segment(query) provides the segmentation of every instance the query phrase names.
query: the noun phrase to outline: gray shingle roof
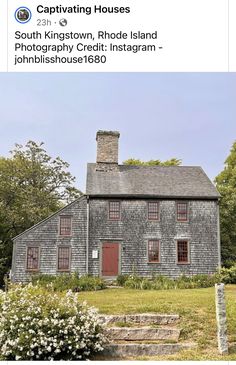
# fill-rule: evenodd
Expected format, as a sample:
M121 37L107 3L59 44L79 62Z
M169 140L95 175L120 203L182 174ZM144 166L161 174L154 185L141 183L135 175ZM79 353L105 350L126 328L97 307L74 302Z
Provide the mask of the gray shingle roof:
M94 196L128 196L132 197L139 196L153 197L198 198L211 198L216 199L221 197L213 184L202 169L201 167L195 166L136 166L118 165L118 171L110 172L96 171L96 163L89 163L87 170L87 183L86 194Z

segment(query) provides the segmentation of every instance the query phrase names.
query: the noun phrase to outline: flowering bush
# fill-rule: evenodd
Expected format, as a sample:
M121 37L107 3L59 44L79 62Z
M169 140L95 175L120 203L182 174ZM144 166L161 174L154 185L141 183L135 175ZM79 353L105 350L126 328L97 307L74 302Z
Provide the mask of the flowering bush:
M24 287L20 285L14 286L6 293L0 293L0 352L2 360L67 360L84 359L88 358L91 354L102 350L105 339L102 332L102 326L96 315L96 309L87 307L85 303L79 303L78 298L78 294L70 291L66 293L56 293L40 287L30 284Z

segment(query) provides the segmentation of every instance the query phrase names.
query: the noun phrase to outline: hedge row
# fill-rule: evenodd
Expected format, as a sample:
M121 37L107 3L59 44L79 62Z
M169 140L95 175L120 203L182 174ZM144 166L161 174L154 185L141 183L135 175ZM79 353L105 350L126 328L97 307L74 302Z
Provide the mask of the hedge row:
M133 275L119 275L117 278L117 284L123 286L127 288L136 289L152 289L156 290L173 289L187 289L202 288L211 287L220 282L227 284L236 284L236 264L230 268L223 268L218 272L214 274L210 275L204 274L200 274L191 276L187 276L183 275L176 279L172 279L166 276L161 275L155 276L151 279L141 277L135 274Z
M45 288L49 285L54 291L59 291L72 290L73 292L88 291L94 291L98 290L105 289L106 285L103 279L98 277L93 277L88 275L80 276L76 272L71 274L49 275L45 274L37 275L32 275L32 281L33 285L37 285Z

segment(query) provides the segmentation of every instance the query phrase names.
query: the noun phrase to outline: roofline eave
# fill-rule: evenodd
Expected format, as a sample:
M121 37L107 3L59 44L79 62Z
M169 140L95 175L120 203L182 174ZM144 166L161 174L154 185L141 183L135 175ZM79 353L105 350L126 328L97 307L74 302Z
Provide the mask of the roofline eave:
M127 198L134 199L132 198L143 199L172 199L178 199L185 200L189 199L194 200L218 200L222 197L220 195L204 196L200 196L202 195L197 196L189 195L190 196L176 195L171 196L169 195L163 195L143 194L96 194L86 193L86 195L90 198Z

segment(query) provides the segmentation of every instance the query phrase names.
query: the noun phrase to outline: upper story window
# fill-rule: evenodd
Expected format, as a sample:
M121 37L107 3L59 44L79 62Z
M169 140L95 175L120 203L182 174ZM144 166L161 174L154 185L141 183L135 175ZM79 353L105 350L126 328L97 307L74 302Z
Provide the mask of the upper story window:
M177 221L181 221L183 222L188 220L188 206L187 202L178 202L176 206L177 210Z
M160 261L160 244L159 240L149 240L148 243L148 262L151 263L159 263Z
M109 219L114 220L120 220L120 202L118 201L110 201L109 204Z
M148 220L159 220L159 202L155 202L151 201L153 202L148 202Z
M38 271L39 269L39 247L35 247L36 246L32 247L27 247L27 252L26 269L29 270L34 271Z
M189 244L187 240L178 240L177 243L177 263L180 264L185 264L189 263Z
M60 229L59 229L61 237L62 236L69 236L71 235L72 227L72 220L71 216L60 216Z
M69 271L70 269L70 247L66 247L65 246L61 247L58 247L58 270L61 271Z

